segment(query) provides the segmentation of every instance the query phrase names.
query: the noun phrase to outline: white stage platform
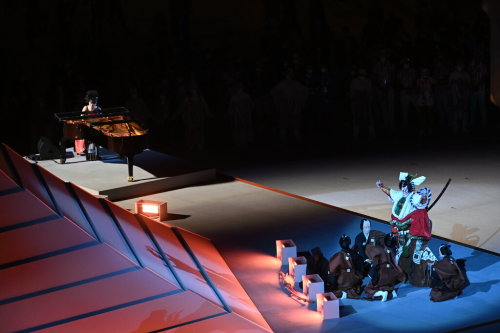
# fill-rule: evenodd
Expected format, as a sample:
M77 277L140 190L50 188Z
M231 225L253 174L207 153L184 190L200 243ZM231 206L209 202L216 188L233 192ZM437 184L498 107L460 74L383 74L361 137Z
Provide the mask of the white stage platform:
M216 176L216 169L192 165L178 158L151 150L147 150L135 156L133 169L134 181L128 182L128 172L126 160L122 158L117 154L109 152L101 147L100 152L101 160L93 161L87 161L84 156L75 155L70 147L67 151L67 163L61 164L58 159L37 161L39 165L65 181L71 182L81 187L95 195L104 195L113 201L133 198L155 193L162 192L202 183L214 181Z

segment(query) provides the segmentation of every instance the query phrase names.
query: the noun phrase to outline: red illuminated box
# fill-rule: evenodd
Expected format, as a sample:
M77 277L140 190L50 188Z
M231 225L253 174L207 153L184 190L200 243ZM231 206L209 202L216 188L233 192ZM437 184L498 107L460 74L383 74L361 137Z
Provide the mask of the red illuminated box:
M147 200L140 200L135 203L135 213L143 215L161 221L166 220L168 216L167 206L167 202Z

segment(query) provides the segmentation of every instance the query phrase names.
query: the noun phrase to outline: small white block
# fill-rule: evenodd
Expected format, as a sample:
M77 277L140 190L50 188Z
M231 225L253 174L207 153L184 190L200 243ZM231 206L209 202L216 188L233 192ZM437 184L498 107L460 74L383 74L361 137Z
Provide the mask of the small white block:
M293 257L297 257L297 248L293 240L289 239L287 240L276 240L276 244L277 258L281 259L282 265L288 265L288 258Z
M312 301L316 301L316 295L319 293L324 293L324 283L320 276L317 274L313 274L311 275L305 275L302 277L303 287L303 292L308 296L308 300Z
M316 295L317 301L317 310L323 317L323 319L339 318L339 300L333 293L329 292L327 293L319 293Z
M301 282L302 280L302 276L308 274L306 273L307 269L307 260L306 258L301 256L302 257L291 257L287 260L289 260L289 275L293 276L294 278L294 282Z

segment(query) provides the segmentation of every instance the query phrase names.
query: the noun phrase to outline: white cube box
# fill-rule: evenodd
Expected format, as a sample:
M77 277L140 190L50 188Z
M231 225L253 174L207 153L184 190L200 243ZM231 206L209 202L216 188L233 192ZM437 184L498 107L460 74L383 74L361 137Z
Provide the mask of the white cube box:
M317 310L323 317L323 319L339 318L339 299L331 292L326 293L319 293L316 295L317 303Z
M282 265L288 265L288 258L293 257L297 257L297 248L293 240L289 239L287 240L276 240L276 244L277 258L281 259Z
M301 256L302 257L292 257L288 258L289 262L289 275L293 276L294 278L294 282L301 282L302 280L302 276L308 274L306 273L307 265L307 260L305 257Z
M316 301L316 295L319 293L324 293L324 282L318 274L313 274L309 275L303 275L302 279L303 285L303 291L305 295L307 295L309 301Z

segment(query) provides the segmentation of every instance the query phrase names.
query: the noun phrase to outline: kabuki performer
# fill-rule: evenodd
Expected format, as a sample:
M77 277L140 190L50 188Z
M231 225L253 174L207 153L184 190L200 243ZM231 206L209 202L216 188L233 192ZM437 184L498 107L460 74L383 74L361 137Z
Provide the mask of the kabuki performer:
M395 286L400 283L405 282L407 278L406 274L397 263L395 257L394 248L396 245L396 240L393 234L386 234L384 238L384 245L377 245L373 243L366 245L366 253L371 262L373 269L372 279L369 284L365 287L366 299L372 300L380 296L382 302L397 297Z
M335 296L342 299L349 298L360 298L362 291L363 274L360 270L360 264L361 259L358 254L349 248L351 242L350 237L344 235L338 240L342 250L333 255L329 261L329 273L332 278L333 292Z
M432 270L432 278L431 285L432 289L430 293L430 300L436 302L448 300L458 296L462 293L462 291L469 283L465 271L465 260L461 259L456 260L451 256L452 252L449 245L444 244L439 247L439 254L441 259L434 264Z
M371 243L379 245L383 245L383 242L385 234L381 231L371 229L371 222L366 219L362 219L360 223L360 228L361 232L355 237L355 242L352 248L353 251L357 252L363 261L363 267L362 271L365 278L368 274L371 266L370 262L372 261L367 257L365 250L367 244Z
M399 265L408 275L410 283L416 286L430 286L430 276L428 266L437 259L427 246L427 244L431 237L431 222L428 216L427 212L432 193L429 188L422 188L416 192L416 187L424 182L426 178L423 176L418 177L404 172L400 172L399 179L399 190L394 190L387 187L380 181L375 182L378 187L389 196L389 200L393 202L392 213L390 222L391 226L391 233L397 237L398 241L398 250L396 256Z

